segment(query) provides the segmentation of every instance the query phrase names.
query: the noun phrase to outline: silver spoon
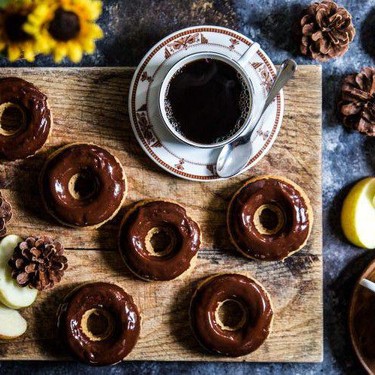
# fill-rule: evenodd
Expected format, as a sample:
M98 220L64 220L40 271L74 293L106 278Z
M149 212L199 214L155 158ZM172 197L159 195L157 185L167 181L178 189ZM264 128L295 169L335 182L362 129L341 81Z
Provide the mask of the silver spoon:
M360 281L360 285L361 285L366 288L372 291L373 292L375 292L375 283L367 279L363 279Z
M292 77L297 69L297 65L295 61L290 59L284 61L280 67L277 75L271 87L262 110L248 125L241 136L232 142L224 146L219 155L216 165L217 174L223 178L228 178L236 175L244 169L250 160L251 154L251 137L262 117L269 106L281 90Z

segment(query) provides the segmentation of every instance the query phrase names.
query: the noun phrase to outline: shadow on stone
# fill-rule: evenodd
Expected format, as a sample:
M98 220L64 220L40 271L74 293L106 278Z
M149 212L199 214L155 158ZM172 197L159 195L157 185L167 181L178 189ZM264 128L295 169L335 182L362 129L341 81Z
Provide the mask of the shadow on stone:
M323 124L329 127L343 126L341 117L339 109L339 103L341 99L341 91L342 81L344 76L337 74L331 74L323 69L323 80L322 84L323 96L322 110L324 115Z
M362 31L360 36L363 49L372 57L375 57L375 30L374 26L375 22L375 8L373 8L369 13L366 18L362 25Z
M375 172L375 137L367 137L364 142L364 149L366 157L366 161L369 167L370 171L374 176Z
M104 27L109 42L101 45L107 64L133 66L138 64L140 60L151 47L161 39L171 33L183 28L196 25L217 25L236 29L237 19L234 9L234 1L230 0L199 0L195 1L177 0L172 3L168 0L161 0L154 2L151 7L149 0L132 0L134 1L119 2L112 6L107 6L102 18L112 20Z
M300 20L304 7L299 4L294 4L288 7L283 6L281 7L275 7L273 11L271 12L263 19L258 20L260 29L264 39L268 39L274 47L287 51L293 55L293 57L301 56L300 49L301 32L300 29Z

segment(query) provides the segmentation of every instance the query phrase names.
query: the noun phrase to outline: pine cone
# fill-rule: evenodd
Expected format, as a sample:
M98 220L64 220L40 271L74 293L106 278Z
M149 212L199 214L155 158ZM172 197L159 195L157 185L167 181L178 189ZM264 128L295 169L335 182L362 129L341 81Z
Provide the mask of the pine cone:
M11 205L4 199L0 191L0 238L4 237L6 233L7 229L6 226L7 224L10 220L12 216L12 210Z
M344 80L342 87L342 99L339 104L339 108L343 118L344 125L351 129L356 130L369 136L375 136L375 67L368 67L363 69L360 73L347 76Z
M41 291L45 289L51 289L55 284L59 282L68 266L67 262L67 258L63 255L64 249L61 243L52 239L46 235L39 237L29 237L23 242L19 243L15 249L12 257L8 263L12 269L12 276L20 286L24 287L28 285Z
M344 7L338 6L335 2L328 0L324 0L321 2L316 2L310 5L305 11L301 20L302 34L302 39L300 49L303 54L323 62L333 58L343 56L349 48L349 45L353 40L356 33L352 21L351 15Z

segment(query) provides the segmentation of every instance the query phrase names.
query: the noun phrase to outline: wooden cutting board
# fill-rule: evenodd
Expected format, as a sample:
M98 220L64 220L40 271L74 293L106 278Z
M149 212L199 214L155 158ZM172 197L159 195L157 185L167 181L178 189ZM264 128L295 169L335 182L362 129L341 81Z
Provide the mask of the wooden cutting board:
M24 336L13 341L0 341L0 360L59 360L71 358L59 340L55 328L57 307L66 293L82 282L103 280L117 283L133 296L142 313L143 321L141 336L135 349L125 360L206 361L317 362L322 360L323 343L322 271L321 172L321 68L316 66L301 66L294 81L285 89L285 116L281 132L271 151L256 167L239 177L223 182L200 183L181 180L166 173L149 160L137 143L130 127L127 108L129 86L134 69L129 68L1 69L0 77L19 76L35 84L48 96L54 119L54 129L48 143L37 156L18 162L0 162L0 188L13 207L14 216L8 231L22 236L48 234L61 240L65 247L70 266L62 283L51 291L41 293L33 306L21 311L30 326ZM120 221L125 211L126 206L114 220L98 230L70 229L57 224L43 209L37 183L42 164L53 150L68 143L89 141L111 149L123 163L128 177L129 191L126 205L145 198L170 198L187 207L202 227L204 242L195 270L188 276L176 281L147 283L134 278L124 266L116 249L116 239ZM284 262L261 263L247 260L234 251L225 229L225 216L227 205L232 195L249 177L260 174L271 174L287 176L302 186L310 196L315 212L315 222L310 240L304 249ZM246 272L259 280L271 294L275 310L273 332L261 349L246 357L232 359L210 355L203 351L192 336L188 319L188 306L193 289L202 277L225 271Z

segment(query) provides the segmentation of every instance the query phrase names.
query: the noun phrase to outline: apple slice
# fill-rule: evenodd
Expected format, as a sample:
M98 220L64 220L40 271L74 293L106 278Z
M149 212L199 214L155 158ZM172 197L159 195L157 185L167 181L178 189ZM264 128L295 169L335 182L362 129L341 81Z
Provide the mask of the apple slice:
M369 249L375 249L375 177L371 177L360 181L354 186L347 196L344 202L341 217L341 222L344 233L348 240L358 247Z
M7 307L17 309L29 306L34 302L37 296L37 290L26 287L20 287L17 283L11 276L11 268L8 264L9 259L12 257L14 249L19 243L23 241L21 237L14 235L7 235L0 243L0 302L7 306Z
M27 328L27 323L25 319L21 315L18 311L9 308L1 304L0 305L0 339L13 339L18 337L24 334Z

